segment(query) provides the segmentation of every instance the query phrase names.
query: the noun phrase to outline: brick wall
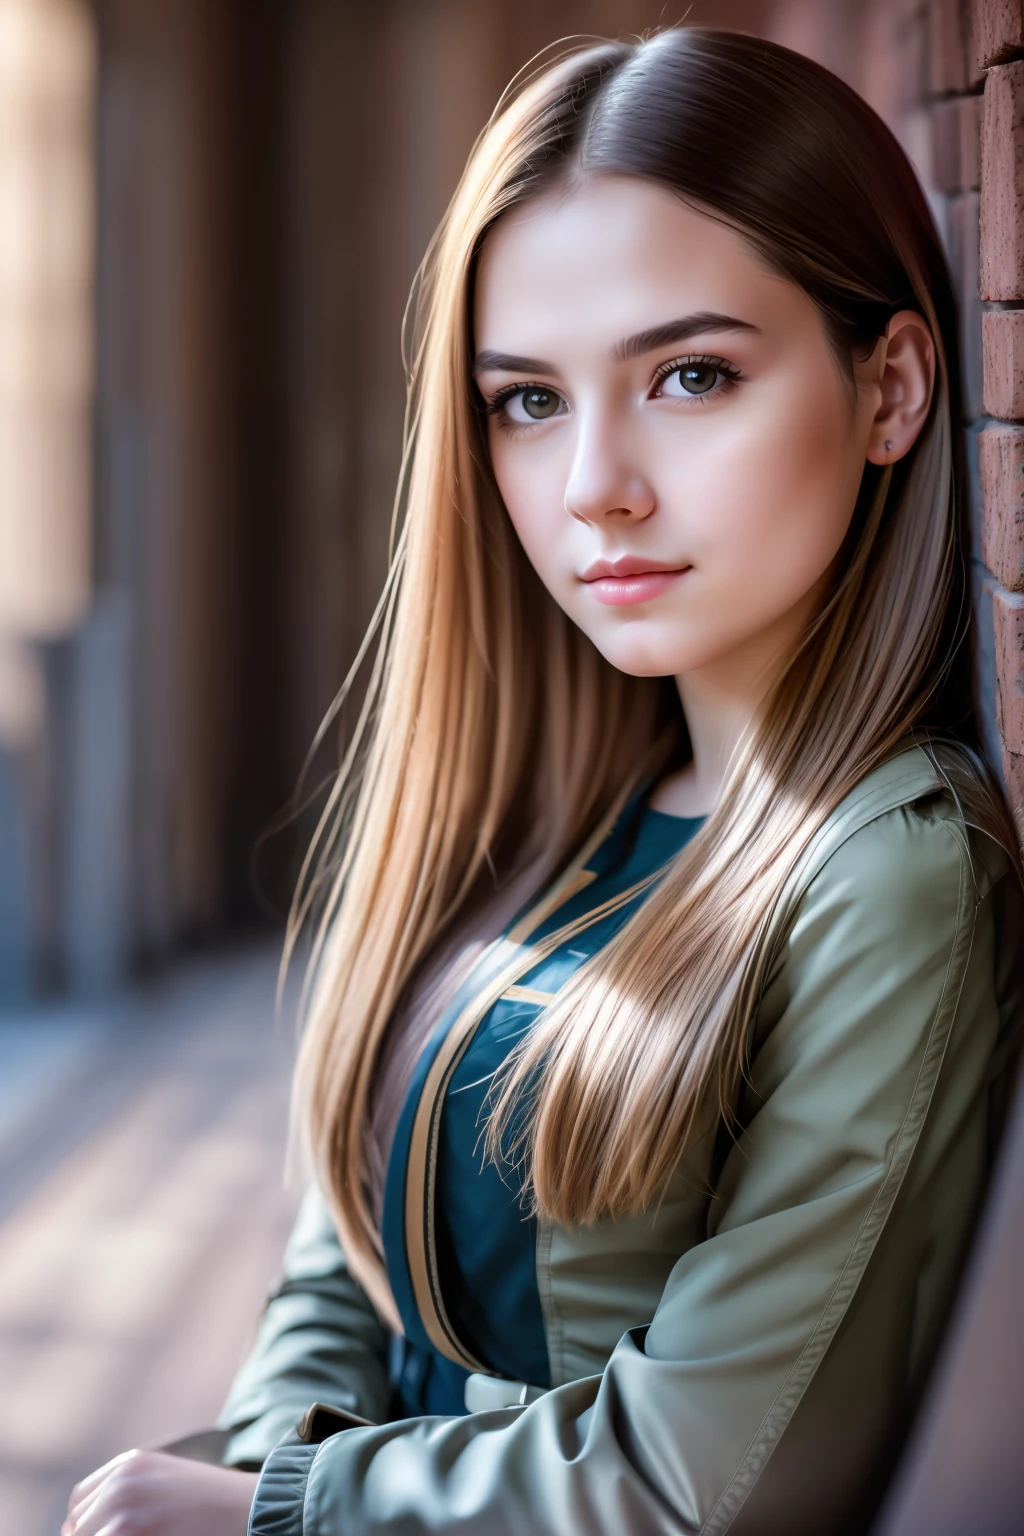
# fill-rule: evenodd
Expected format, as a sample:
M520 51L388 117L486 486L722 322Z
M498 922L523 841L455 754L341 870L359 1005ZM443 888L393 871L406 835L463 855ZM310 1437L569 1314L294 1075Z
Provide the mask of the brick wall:
M904 136L930 190L960 296L965 421L972 488L974 593L979 612L978 683L987 751L1004 776L1019 835L1024 845L1024 0L903 0L900 48L906 104L915 122Z
M965 399L975 521L974 584L980 612L979 681L988 747L1003 772L1019 834L1024 842L1024 0L931 0L914 20L925 29L926 78L923 82L930 143L930 177L961 296Z
M995 648L995 702L1005 778L1019 834L1024 842L1024 362L1024 3L1020 0L975 0L973 11L975 69L984 73L981 143L980 278L984 410L988 419L978 438L981 521L981 555L991 598Z

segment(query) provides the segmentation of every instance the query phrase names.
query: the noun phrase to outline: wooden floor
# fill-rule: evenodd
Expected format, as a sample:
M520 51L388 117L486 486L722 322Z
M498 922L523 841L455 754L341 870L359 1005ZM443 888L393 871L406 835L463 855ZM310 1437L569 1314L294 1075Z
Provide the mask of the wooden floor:
M0 1120L0 1536L56 1536L72 1483L128 1446L163 1442L212 1423L279 1263L296 1197L283 1189L283 1162L292 1026L274 1021L275 952L257 951L193 965L154 992L141 993L90 1019L65 1070L52 1068L25 1088L25 1113ZM0 1017L0 1072L3 1066L5 1021ZM7 1023L24 1037L26 1020Z

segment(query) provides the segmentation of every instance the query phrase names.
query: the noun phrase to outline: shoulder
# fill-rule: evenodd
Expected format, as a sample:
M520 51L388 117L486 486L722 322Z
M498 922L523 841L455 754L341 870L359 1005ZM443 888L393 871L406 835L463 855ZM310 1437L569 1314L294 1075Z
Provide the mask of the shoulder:
M763 1038L787 1013L794 1025L804 1015L808 1031L846 1027L876 1034L900 1029L900 1020L916 1036L943 1001L958 997L971 966L972 991L992 992L992 947L996 917L987 896L1011 869L1010 861L991 837L971 825L961 799L926 752L912 749L865 778L839 805L796 868L776 916L769 971L755 1035Z
M889 933L904 942L914 932L932 934L962 909L970 910L980 892L978 881L987 879L987 869L951 798L941 790L886 810L853 830L824 860L803 889L798 911L801 922L853 909L879 938Z
M971 914L996 882L1010 871L1010 860L993 838L974 825L939 757L913 746L865 777L836 807L791 878L787 906L798 925L855 909L860 922L881 942L931 941Z
M773 944L771 968L754 1018L751 1037L752 1079L760 1103L788 1081L794 1092L807 1090L824 1115L834 1113L844 1083L869 1119L883 1106L885 1123L904 1115L925 1079L931 1085L918 1107L927 1106L948 1044L954 1039L959 1087L972 1090L983 1081L1002 1022L997 969L999 904L989 898L1007 885L1012 863L991 837L972 826L961 795L925 760L891 763L857 787L830 818L812 858L804 859Z

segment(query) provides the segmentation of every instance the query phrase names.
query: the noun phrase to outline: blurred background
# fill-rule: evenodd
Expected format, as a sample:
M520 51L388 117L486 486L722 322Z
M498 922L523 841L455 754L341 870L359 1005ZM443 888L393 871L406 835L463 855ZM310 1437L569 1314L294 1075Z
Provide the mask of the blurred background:
M543 46L566 34L629 34L682 20L753 30L812 55L850 81L894 127L926 182L962 289L970 441L985 418L978 263L980 70L976 5L960 0L516 0L0 0L0 1533L55 1534L71 1482L121 1448L183 1434L212 1420L276 1266L294 1198L281 1182L292 1015L275 1020L274 989L282 919L308 822L300 816L277 832L314 734L351 661L383 580L404 408L398 329L411 278L475 137L509 78ZM978 560L976 584L987 614L980 677L993 756L1003 761L994 690L993 579ZM314 785L335 758L330 742L311 774Z

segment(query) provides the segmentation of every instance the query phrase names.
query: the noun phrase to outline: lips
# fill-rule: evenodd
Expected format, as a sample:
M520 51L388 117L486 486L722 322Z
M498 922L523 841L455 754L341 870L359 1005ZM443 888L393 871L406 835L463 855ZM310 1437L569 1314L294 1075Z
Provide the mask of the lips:
M592 563L582 575L581 580L596 600L607 605L635 604L650 601L668 590L692 568L688 564L669 565L634 556L623 556L613 560L599 560Z

